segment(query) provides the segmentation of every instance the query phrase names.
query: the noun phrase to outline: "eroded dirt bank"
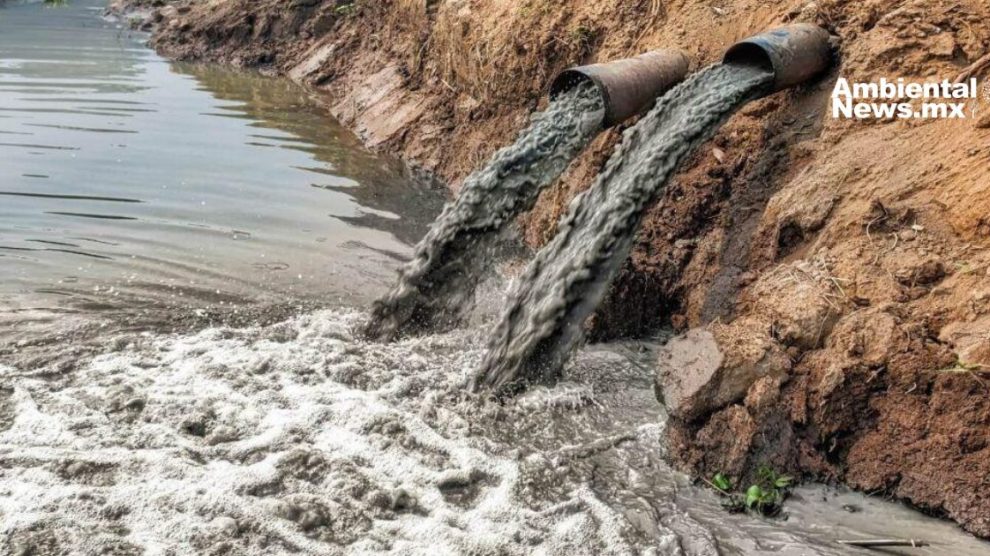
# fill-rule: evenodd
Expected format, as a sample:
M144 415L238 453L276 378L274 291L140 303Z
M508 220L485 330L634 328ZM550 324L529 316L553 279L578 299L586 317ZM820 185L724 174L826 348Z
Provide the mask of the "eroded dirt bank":
M554 73L569 64L622 57L660 46L677 46L692 52L699 65L713 61L735 40L774 25L798 20L822 23L841 39L839 68L821 82L757 102L733 119L687 166L648 215L633 255L593 327L597 338L642 333L668 321L691 334L675 341L661 360L660 389L674 414L673 453L681 465L697 473L745 475L762 463L902 498L930 512L946 515L978 535L990 537L990 325L990 181L990 97L973 104L974 116L963 120L851 123L831 119L829 95L837 75L854 80L903 77L911 81L975 76L983 83L990 67L990 6L981 0L786 1L727 0L717 5L699 1L426 1L215 0L158 6L149 20L158 26L152 44L166 55L184 59L213 60L285 74L326 91L335 115L373 146L395 152L456 184L524 124ZM553 234L558 215L606 159L618 135L613 131L600 138L522 224L528 241L537 246Z

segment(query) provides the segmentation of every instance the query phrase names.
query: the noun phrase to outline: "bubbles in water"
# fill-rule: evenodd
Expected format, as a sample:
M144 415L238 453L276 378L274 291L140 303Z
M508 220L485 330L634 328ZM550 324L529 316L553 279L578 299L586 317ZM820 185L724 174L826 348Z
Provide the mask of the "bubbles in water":
M145 336L112 342L112 350L53 382L1 368L11 388L0 390L0 536L16 547L44 552L109 550L115 553L203 553L227 549L242 554L308 553L601 554L627 552L624 521L586 488L576 484L559 497L535 496L526 473L546 473L538 459L526 463L472 431L472 419L505 411L463 395L463 385L480 356L478 337L467 331L385 345L360 341L351 332L363 322L355 313L321 312L269 327L212 329L190 336Z

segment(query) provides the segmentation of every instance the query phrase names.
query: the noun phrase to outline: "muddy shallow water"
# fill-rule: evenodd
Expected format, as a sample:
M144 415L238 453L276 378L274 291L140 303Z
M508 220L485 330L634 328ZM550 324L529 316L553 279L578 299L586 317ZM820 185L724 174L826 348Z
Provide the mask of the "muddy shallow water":
M370 154L322 112L307 93L286 82L214 68L168 64L140 46L141 41L100 18L101 1L79 0L57 9L15 1L0 9L0 190L0 273L5 332L24 344L0 354L0 552L144 554L232 553L559 554L850 554L835 539L867 537L921 538L935 546L887 554L987 554L989 547L945 523L896 504L824 487L801 487L786 505L787 520L763 520L722 512L715 496L667 467L662 458L663 411L652 394L653 342L627 342L584 348L561 382L498 406L465 395L464 385L482 357L486 325L389 344L363 341L354 334L366 317L354 307L383 292L398 264L437 212L439 195L409 181L400 165ZM288 309L259 311L273 324L190 325L175 334L153 322L127 329L105 323L108 311L127 315L151 306L171 320L214 310L281 302ZM50 361L22 356L73 347L75 335L33 343L39 313L51 328L92 321L85 355ZM310 298L331 309L301 311L290 306Z
M413 182L397 161L369 153L352 134L331 120L307 92L289 82L218 68L170 64L143 46L144 39L100 18L105 2L76 0L63 7L46 7L39 3L8 2L0 19L0 295L2 310L77 311L139 302L207 306L316 298L346 304L367 303L377 284L384 284L441 207L443 195Z

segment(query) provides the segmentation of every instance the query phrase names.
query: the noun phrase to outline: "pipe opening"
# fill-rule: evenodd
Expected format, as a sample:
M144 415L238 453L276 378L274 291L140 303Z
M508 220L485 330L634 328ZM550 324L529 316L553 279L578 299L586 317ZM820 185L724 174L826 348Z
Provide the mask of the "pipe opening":
M686 77L690 64L687 56L681 51L673 49L659 49L630 58L571 68L558 75L551 83L549 93L552 100L584 83L593 85L601 98L604 109L603 126L610 127L619 124L641 113L653 105L656 99Z
M723 62L727 64L738 65L753 66L768 72L775 73L775 69L774 64L768 52L762 46L748 42L742 42L733 46L725 53Z
M724 63L758 68L772 73L774 78L770 93L805 83L823 73L831 63L830 37L827 31L816 25L805 23L799 23L772 29L739 42L728 49L723 58Z
M551 100L556 100L560 95L573 89L584 82L598 86L593 79L579 71L573 70L566 70L559 75L552 83L550 88L549 95Z

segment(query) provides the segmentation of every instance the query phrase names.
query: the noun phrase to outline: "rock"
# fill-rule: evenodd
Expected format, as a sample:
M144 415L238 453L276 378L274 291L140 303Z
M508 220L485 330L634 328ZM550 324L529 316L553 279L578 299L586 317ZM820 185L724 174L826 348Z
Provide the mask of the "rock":
M671 414L689 421L704 414L709 404L706 396L717 374L722 370L725 359L720 351L712 333L703 329L693 329L685 334L670 340L661 351L658 362L658 371L656 381L657 396Z
M790 368L790 361L783 349L772 340L765 331L767 327L748 319L740 319L729 325L714 325L710 329L695 329L671 340L660 352L656 385L657 396L673 416L686 421L694 420L742 399L757 380L765 377L782 378Z

